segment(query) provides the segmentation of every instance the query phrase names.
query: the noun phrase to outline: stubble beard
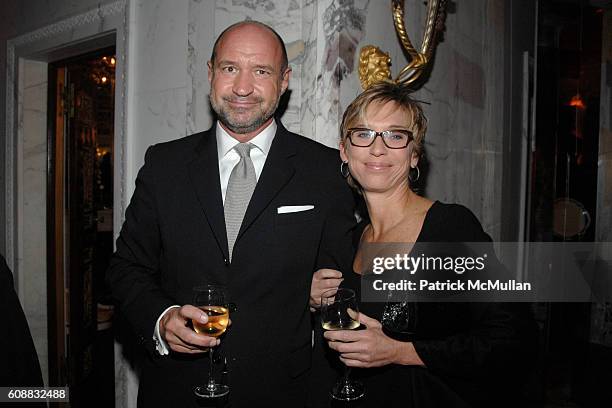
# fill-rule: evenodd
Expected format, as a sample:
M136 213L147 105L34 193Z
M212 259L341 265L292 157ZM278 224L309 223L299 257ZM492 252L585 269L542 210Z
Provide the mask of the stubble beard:
M232 116L234 112L240 113L240 110L233 110L224 102L228 102L229 97L223 97L221 98L223 102L217 103L215 99L215 94L211 91L209 97L210 103L217 116L217 119L229 129L237 134L245 134L253 132L260 128L260 127L274 115L278 107L280 99L280 94L276 99L273 104L272 103L266 111L258 111L256 116L248 121L241 121ZM263 99L258 99L257 102L262 103Z

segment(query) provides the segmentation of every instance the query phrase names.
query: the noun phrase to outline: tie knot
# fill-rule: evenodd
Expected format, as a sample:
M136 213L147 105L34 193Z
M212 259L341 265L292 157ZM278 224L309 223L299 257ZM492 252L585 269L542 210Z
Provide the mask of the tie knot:
M242 160L246 157L250 157L250 151L253 145L250 143L238 143L234 148L237 152L239 155Z

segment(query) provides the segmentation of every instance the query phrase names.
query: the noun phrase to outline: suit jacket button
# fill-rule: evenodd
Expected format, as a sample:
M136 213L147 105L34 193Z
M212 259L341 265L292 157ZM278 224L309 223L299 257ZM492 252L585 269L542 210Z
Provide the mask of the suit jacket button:
M229 260L226 258L224 258L224 261L223 259L225 266L229 266L230 264Z

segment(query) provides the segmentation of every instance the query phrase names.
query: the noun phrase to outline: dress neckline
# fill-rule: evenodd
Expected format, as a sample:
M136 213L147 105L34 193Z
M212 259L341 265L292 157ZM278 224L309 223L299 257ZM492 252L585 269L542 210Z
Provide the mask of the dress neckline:
M423 223L415 241L414 244L421 241L422 239L423 232L428 221L431 215L432 209L440 204L439 200L434 200L431 206L427 210L424 218ZM357 243L357 249L361 245L361 241L363 237L363 233L365 232L365 228L370 224L368 223L364 225L364 226L361 232L360 237ZM351 272L361 277L363 275L355 270L354 265L354 261L351 265Z

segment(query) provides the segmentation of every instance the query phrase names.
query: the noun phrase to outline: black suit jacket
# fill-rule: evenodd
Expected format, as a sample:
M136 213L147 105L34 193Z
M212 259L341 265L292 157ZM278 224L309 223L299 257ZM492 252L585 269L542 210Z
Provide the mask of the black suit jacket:
M0 314L4 317L2 334L0 336L0 350L3 350L3 356L0 365L0 387L18 386L23 387L43 387L43 381L39 362L27 321L17 295L14 289L13 276L6 263L4 257L0 254ZM25 407L46 407L45 403L24 403L16 405Z
M222 341L219 352L228 358L231 406L302 406L305 401L305 383L311 363L311 322L308 303L312 273L319 268L345 269L351 265L351 231L354 226L352 193L340 175L338 152L301 136L288 132L280 123L237 238L231 264L229 260L219 177L215 128L178 140L150 147L136 181L136 186L108 273L108 280L122 312L149 353L143 364L140 379L139 402L140 406L195 406L192 389L196 385L204 384L207 376L207 355L195 357L173 353L161 358L154 350L152 339L155 322L164 309L171 305L191 303L192 287L208 283L225 284L236 309L231 315L232 324ZM278 214L278 206L313 205L314 209L302 212Z

